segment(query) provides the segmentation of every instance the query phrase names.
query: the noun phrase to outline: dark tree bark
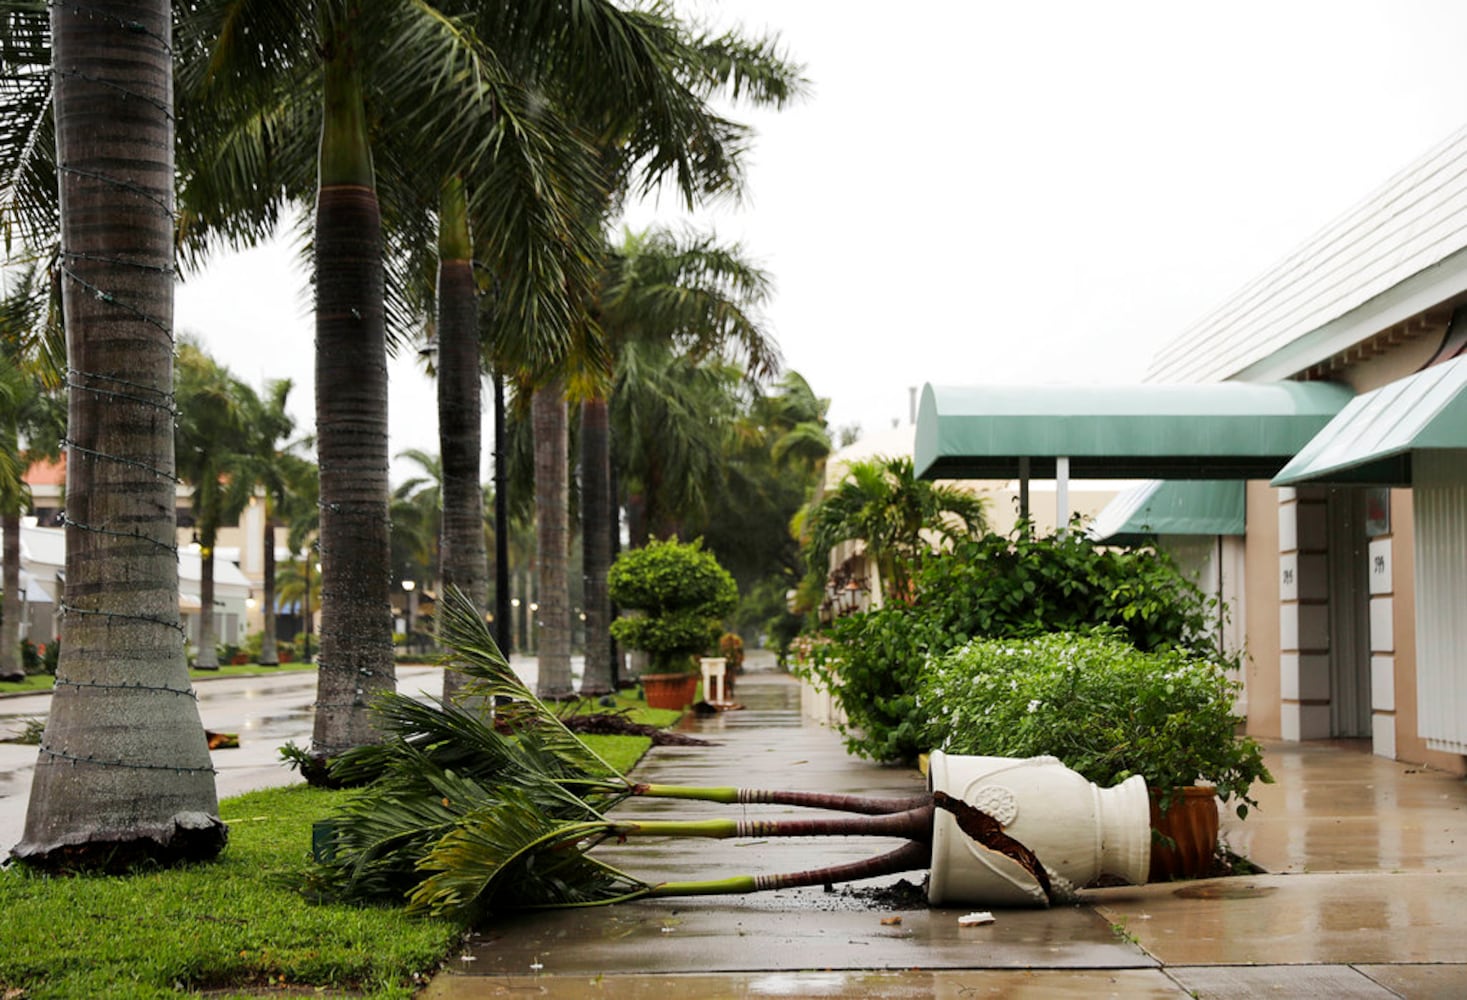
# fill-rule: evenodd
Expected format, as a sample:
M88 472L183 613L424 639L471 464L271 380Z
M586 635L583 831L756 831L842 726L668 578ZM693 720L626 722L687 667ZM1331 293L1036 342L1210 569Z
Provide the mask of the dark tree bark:
M62 289L70 381L67 445L66 587L59 610L62 645L51 709L38 756L22 840L13 853L42 867L115 867L146 858L161 863L213 857L224 845L228 831L218 817L214 772L185 663L177 571L173 389L173 157L170 5L164 0L91 0L87 5L55 4L51 9L61 216Z
M20 592L20 568L21 556L20 533L20 515L16 512L6 512L3 516L4 547L3 556L3 605L0 609L0 681L23 681L26 676L19 657L20 625L23 608Z
M487 598L488 574L481 479L482 423L481 373L477 317L477 296L470 255L469 232L464 208L462 183L455 180L446 187L442 201L438 287L438 410L442 484L441 552L443 584L458 587L482 615ZM466 677L457 670L444 670L444 698L456 697Z
M268 495L264 499L263 553L262 636L260 666L278 666L276 594L275 583L276 568L275 543L274 498Z
M575 695L570 660L570 631L568 587L568 444L567 407L560 378L554 378L532 394L537 536L538 608L532 620L536 633L538 664L537 696L545 700L562 700Z
M585 613L585 665L580 692L583 697L596 696L611 692L614 686L610 629L611 605L607 587L607 577L612 557L609 428L607 401L603 398L586 399L581 405L581 507Z
M318 690L311 756L323 760L380 738L368 709L377 692L395 688L390 590L388 410L384 310L383 247L379 203L373 183L360 81L355 67L348 23L328 43L321 155L321 181L316 219L316 409L320 499L321 617Z

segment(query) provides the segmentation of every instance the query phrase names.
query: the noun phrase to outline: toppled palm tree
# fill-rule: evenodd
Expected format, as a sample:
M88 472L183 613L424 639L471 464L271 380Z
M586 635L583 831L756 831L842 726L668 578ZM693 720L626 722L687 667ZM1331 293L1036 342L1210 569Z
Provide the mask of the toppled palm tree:
M885 798L807 792L641 784L622 776L583 742L512 673L478 611L459 591L451 590L440 604L440 636L449 651L445 664L466 672L474 699L466 703L384 694L375 705L384 742L354 749L332 763L332 778L344 785L367 784L328 821L329 844L320 850L310 880L314 891L336 899L405 900L412 911L474 918L503 910L601 905L651 897L740 893L846 881L927 868L930 863L933 819L939 807L956 813L960 825L973 839L1018 861L1051 893L1041 865L1029 850L1003 833L999 823L963 802L940 794ZM591 852L600 844L636 837L763 837L822 835L903 837L901 848L865 861L780 875L745 875L707 880L651 883L602 861ZM688 799L730 804L765 803L813 807L845 815L798 820L627 820L609 814L611 808L633 796ZM470 705L495 703L497 719L482 718Z

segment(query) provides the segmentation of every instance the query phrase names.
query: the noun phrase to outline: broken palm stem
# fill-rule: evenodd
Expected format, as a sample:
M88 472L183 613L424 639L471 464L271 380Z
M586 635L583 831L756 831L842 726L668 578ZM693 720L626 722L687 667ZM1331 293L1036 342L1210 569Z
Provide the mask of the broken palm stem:
M817 885L826 885L927 869L931 861L931 844L909 841L893 851L861 861L784 874L745 875L715 880L662 882L651 886L637 898L653 898L700 895L730 895Z
M510 669L472 603L451 587L439 605L440 637L472 681L467 690L487 702L505 696L514 702L497 710L504 729L466 705L443 701L425 704L391 693L374 705L383 742L354 749L334 762L333 773L371 781L323 823L322 847L308 876L312 891L325 898L366 900L407 899L412 910L474 918L501 910L596 905L657 896L732 893L869 878L929 866L939 806L958 817L959 833L1023 866L1050 896L1049 877L1033 851L1005 832L998 819L944 794L882 797L777 790L637 784L617 773L545 706ZM652 884L595 857L594 849L610 840L637 837L804 837L808 836L887 836L907 841L897 850L868 860L802 872ZM635 797L708 801L728 805L764 804L806 807L847 815L790 819L629 820L607 815L610 809Z
M695 837L717 839L824 836L890 836L930 844L934 807L930 801L925 806L900 812L858 817L796 819L792 820L753 819L656 820L612 821L607 825L606 835L620 839L631 837Z
M802 791L751 789L735 787L697 787L640 783L630 786L630 794L637 797L696 800L725 804L768 804L789 805L869 815L899 813L931 805L931 796L925 793L903 797L878 797Z

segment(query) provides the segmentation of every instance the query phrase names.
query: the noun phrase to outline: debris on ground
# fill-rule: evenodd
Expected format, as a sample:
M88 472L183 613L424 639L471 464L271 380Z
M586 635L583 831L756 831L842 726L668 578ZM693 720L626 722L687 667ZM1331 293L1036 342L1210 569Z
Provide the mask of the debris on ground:
M927 909L929 905L925 888L907 879L900 879L890 884L867 887L842 887L838 894L841 899L859 902L869 909L894 911Z
M995 919L994 915L990 912L986 911L976 911L963 915L958 918L959 927L977 926L994 923Z
M569 729L580 734L611 735L633 735L650 737L656 746L714 746L712 742L653 726L634 722L624 713L610 713L567 714L559 720ZM506 730L508 725L497 720L499 729Z
M209 750L236 748L240 746L238 734L217 732L205 730Z

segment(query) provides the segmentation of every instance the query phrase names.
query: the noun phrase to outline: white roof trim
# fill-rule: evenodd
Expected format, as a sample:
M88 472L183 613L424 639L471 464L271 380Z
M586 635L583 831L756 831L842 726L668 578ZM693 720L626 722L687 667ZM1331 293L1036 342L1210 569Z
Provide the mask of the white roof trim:
M1233 378L1276 379L1290 376L1375 333L1467 289L1467 265L1461 260L1467 248L1467 129L1461 129L1270 270L1253 281L1158 352L1147 373L1147 381L1204 382Z

